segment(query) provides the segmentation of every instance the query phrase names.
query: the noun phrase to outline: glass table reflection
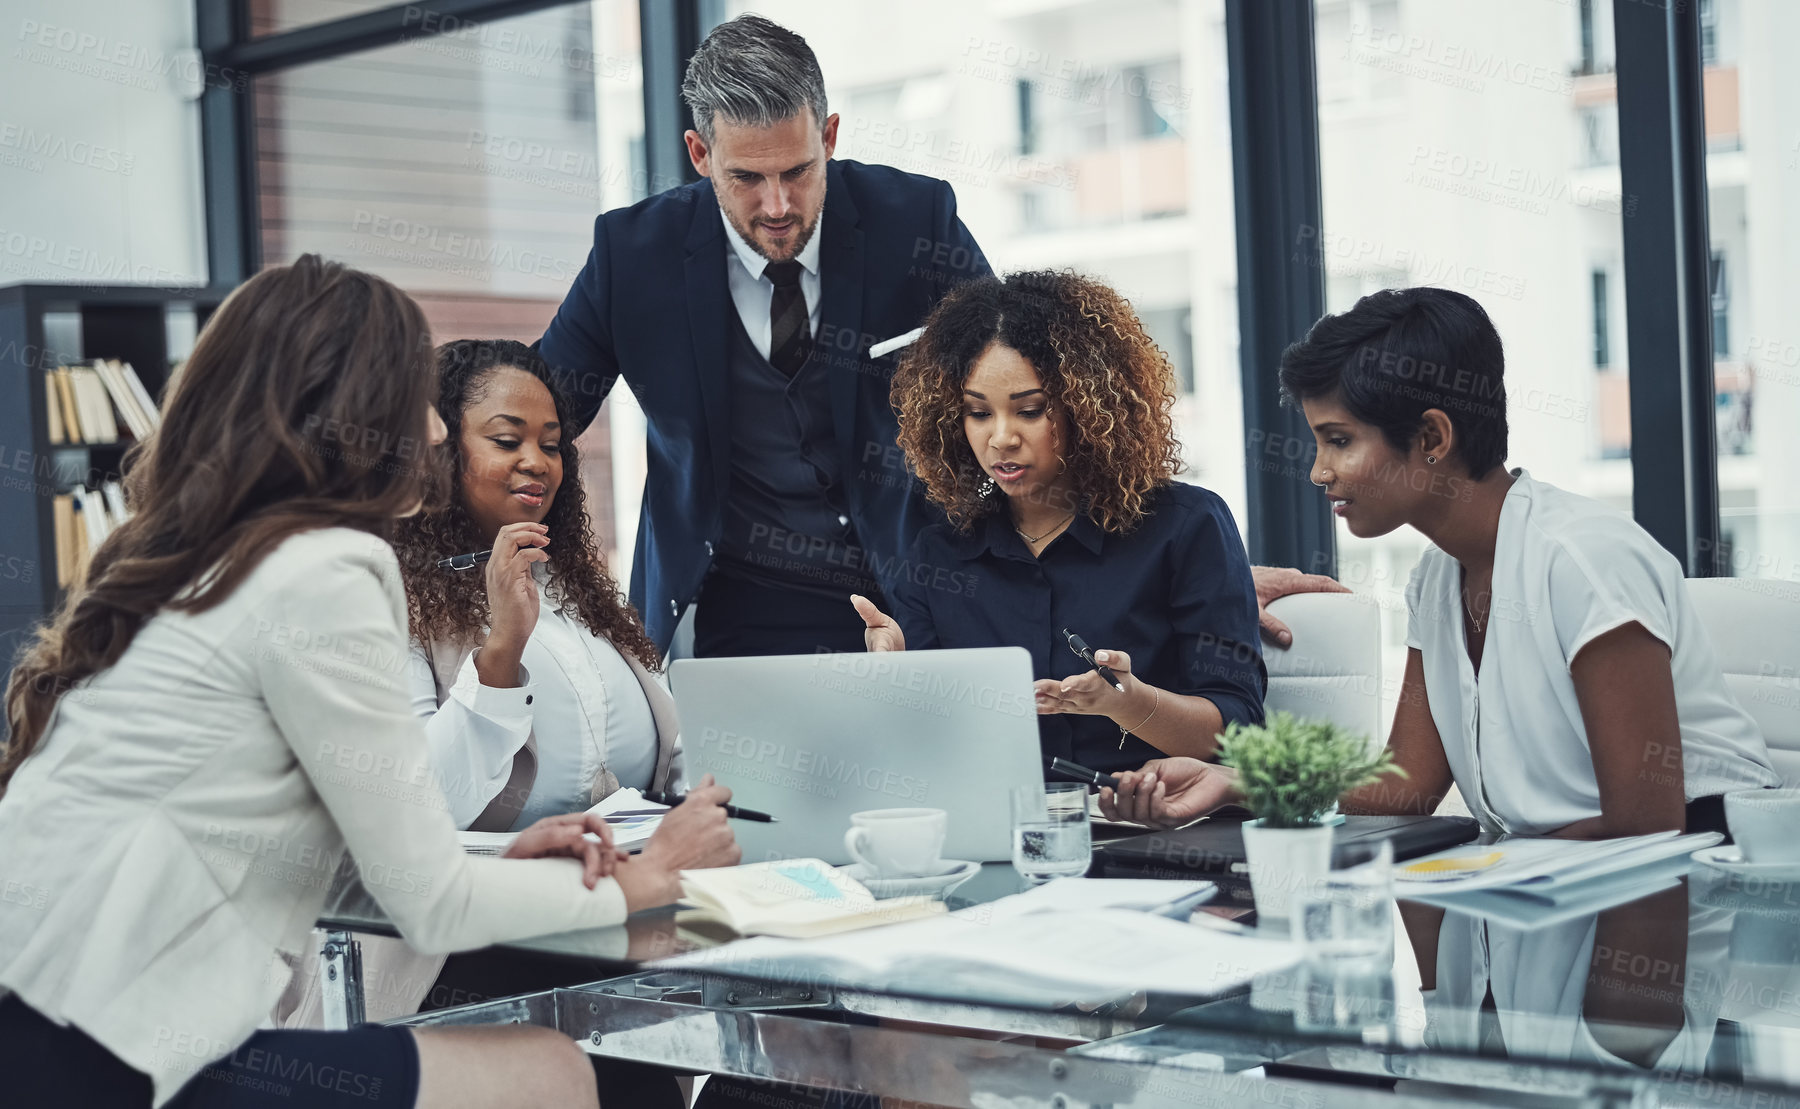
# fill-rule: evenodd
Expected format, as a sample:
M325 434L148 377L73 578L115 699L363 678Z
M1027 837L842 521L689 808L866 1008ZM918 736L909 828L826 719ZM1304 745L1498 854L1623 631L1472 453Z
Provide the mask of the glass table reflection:
M1800 884L1762 883L1683 862L1626 885L1601 907L1528 921L1399 900L1393 959L1365 965L1298 965L1216 998L1133 993L1100 1007L1021 1005L979 978L918 973L852 989L774 974L658 970L658 959L732 941L730 936L686 927L669 910L640 914L618 927L534 938L505 947L603 970L600 980L408 1018L430 1024L528 1021L560 1027L593 1053L686 1070L871 1093L927 1105L1272 1104L1444 1103L1447 1099L1516 1103L1800 1106ZM393 934L376 904L353 884L335 892L322 925L354 931ZM1009 866L992 863L952 895L951 910L982 904L1026 888ZM1208 917L1250 917L1222 896ZM1217 932L1196 927L1197 945Z

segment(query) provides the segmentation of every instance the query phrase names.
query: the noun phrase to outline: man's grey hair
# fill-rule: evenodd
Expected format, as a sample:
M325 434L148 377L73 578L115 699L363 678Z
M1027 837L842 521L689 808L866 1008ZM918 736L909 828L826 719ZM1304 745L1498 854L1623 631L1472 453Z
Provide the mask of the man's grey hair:
M816 126L823 128L827 117L827 103L822 73L815 56L803 37L766 18L747 13L716 27L703 41L687 65L681 89L699 134L710 147L715 138L714 121L720 117L735 125L765 127L794 118L804 108L811 108Z

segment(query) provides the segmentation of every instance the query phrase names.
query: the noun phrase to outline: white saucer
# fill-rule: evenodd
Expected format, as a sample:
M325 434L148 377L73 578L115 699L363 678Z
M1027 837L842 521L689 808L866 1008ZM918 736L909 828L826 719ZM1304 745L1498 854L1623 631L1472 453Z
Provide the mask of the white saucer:
M1744 861L1739 847L1735 845L1720 845L1697 850L1690 856L1694 861L1735 876L1779 883L1800 882L1800 862L1754 863Z
M980 863L955 860L941 860L944 870L938 874L912 877L880 878L871 876L867 864L855 863L838 868L841 873L861 883L878 899L911 896L943 897L980 870Z

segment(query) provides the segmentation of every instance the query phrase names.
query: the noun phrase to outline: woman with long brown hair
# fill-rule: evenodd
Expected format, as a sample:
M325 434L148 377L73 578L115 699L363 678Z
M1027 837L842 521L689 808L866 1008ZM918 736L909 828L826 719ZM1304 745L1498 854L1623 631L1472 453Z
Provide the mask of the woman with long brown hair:
M1251 569L1232 517L1219 496L1176 479L1181 466L1170 414L1175 398L1173 371L1124 298L1102 283L1067 272L1040 271L977 279L957 287L938 304L896 373L892 389L906 460L949 521L923 530L906 563L885 573L893 616L856 597L869 650L1021 646L1032 652L1043 751L1105 772L1133 767L1158 754L1210 755L1218 733L1232 721L1261 721L1266 677L1257 641L1258 607ZM1114 673L1111 683L1071 650L1064 629L1093 646L1094 659Z
M497 832L523 827L541 816L584 809L621 787L679 789L681 772L674 705L656 677L660 655L609 573L589 524L569 406L540 355L520 342L460 339L440 347L438 409L449 431L435 471L450 486L443 511L414 515L399 525L396 544L407 594L414 656L413 704L425 721L433 764L459 826ZM489 562L469 572L440 567L445 557L477 550L491 551Z
M521 833L504 861L462 853L429 770L423 729L406 702L406 605L389 536L393 520L420 507L428 446L442 439L427 326L417 305L385 281L309 256L255 276L219 307L165 401L163 424L130 462L127 500L134 514L96 551L87 576L16 664L5 695L10 736L0 768L0 832L10 880L33 895L0 899L0 1067L22 1103L116 1106L230 1104L457 1105L594 1104L593 1074L579 1051L553 1031L524 1029L413 1030L368 1026L343 1032L256 1031L285 985L341 859L352 855L365 885L412 943L433 952L621 920L627 911L673 899L679 868L736 861L717 790L696 790L640 856L624 860L604 842L604 823L578 817L549 819Z

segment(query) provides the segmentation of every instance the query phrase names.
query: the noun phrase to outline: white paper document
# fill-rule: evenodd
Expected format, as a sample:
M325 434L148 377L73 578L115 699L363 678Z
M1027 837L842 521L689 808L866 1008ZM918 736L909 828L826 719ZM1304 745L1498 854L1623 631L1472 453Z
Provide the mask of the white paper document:
M1030 890L987 904L989 917L1108 908L1127 909L1183 918L1197 906L1215 895L1218 888L1210 881L1180 881L1149 879L1092 879L1077 877L1055 878Z
M615 847L634 853L642 848L655 832L667 807L645 799L640 791L634 788L621 788L587 810L605 818L611 827ZM519 833L515 831L493 832L462 831L457 834L466 853L485 855L501 855Z
M735 972L765 980L830 983L839 986L959 998L977 990L984 999L1031 1005L1109 1002L1147 991L1202 997L1217 996L1248 984L1256 975L1290 966L1301 958L1297 944L1228 935L1143 912L1114 908L1018 913L995 902L946 916L808 940L754 938L661 961L657 966Z
M1688 855L1723 840L1718 833L1679 834L1669 831L1641 836L1589 841L1546 838L1515 838L1488 845L1464 845L1409 862L1408 867L1430 860L1483 856L1496 851L1502 856L1498 863L1462 877L1445 880L1408 880L1402 867L1396 869L1396 888L1401 897L1440 897L1476 891L1501 891L1551 904L1566 900L1571 889L1596 880L1610 880L1621 872Z

